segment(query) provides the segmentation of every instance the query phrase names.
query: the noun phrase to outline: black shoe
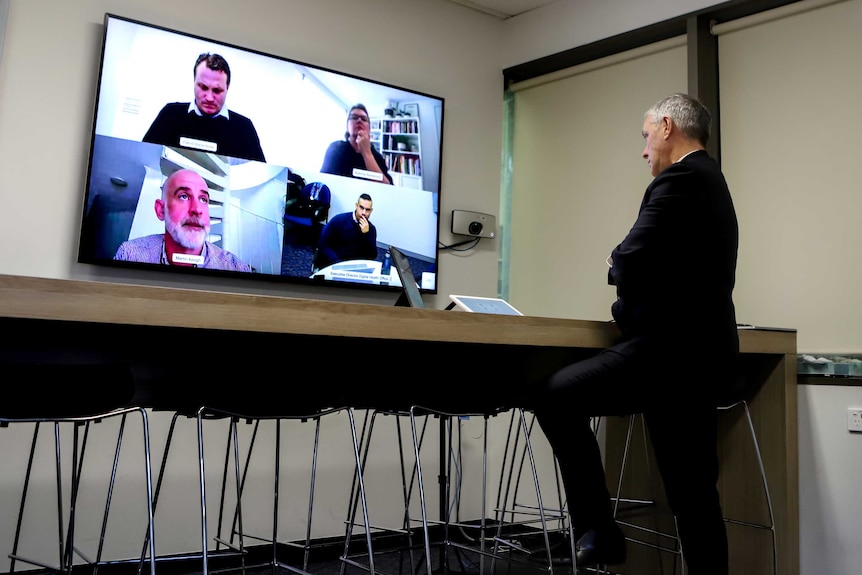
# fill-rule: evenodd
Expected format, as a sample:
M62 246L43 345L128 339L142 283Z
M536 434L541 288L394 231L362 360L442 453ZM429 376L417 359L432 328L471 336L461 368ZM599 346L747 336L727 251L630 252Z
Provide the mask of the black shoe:
M565 538L551 545L550 553L551 555L552 566L570 568L572 567L572 556L570 539L567 535ZM533 550L530 554L530 560L536 563L547 564L547 549L543 546Z
M624 535L615 522L607 525L589 530L578 540L576 548L576 559L578 567L593 565L616 565L626 562L626 543Z
M570 544L566 540L565 545L561 545L552 549L552 567L557 568L571 569L573 564Z

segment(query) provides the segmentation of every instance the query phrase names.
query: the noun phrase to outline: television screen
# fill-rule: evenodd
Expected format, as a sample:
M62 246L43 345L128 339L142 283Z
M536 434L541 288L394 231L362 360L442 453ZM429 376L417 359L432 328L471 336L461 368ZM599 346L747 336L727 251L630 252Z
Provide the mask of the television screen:
M436 293L443 113L443 98L113 15L106 14L78 260L87 263L304 283L400 290L401 283L386 256L389 245L396 245L408 256L421 291Z

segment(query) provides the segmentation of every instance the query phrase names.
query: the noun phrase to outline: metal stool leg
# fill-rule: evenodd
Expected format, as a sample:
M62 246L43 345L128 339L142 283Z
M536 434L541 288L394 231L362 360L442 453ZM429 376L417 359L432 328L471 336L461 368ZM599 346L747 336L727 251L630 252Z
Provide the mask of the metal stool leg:
M345 411L348 419L356 464L359 470L360 460L353 411L348 408L331 408L304 415L250 415L230 413L219 409L201 407L197 415L198 450L201 498L202 569L204 574L209 574L210 568L207 528L206 477L203 444L203 420L209 417L229 419L229 435L222 480L218 527L216 541L239 553L241 566L224 569L231 571L239 570L245 572L250 569L268 566L274 575L281 569L302 575L308 575L309 556L312 540L312 522L320 439L321 417L331 413ZM278 560L278 528L279 518L282 420L313 421L315 426L305 535L302 542L282 542L286 546L296 547L302 550L301 568ZM260 423L264 420L274 420L275 434L271 532L267 538L253 537L270 543L271 553L269 560L262 565L247 565L245 538L254 536L245 533L243 526L242 499ZM234 483L236 487L236 504L231 526L230 541L223 539L221 535L227 479L227 467L231 458L231 451L234 464ZM239 419L254 421L254 428L245 458L244 469L240 472L241 462L238 426ZM358 501L362 503L369 548L371 543L367 516L364 483L360 474L358 481Z
M563 515L549 510L545 506L534 453L524 410L512 410L506 459L510 459L507 481L501 476L493 529L487 524L488 440L489 419L500 412L454 413L414 406L411 410L412 423L414 430L414 445L419 466L418 477L423 526L427 542L429 522L415 421L417 414L427 412L440 418L441 436L448 435L448 446L441 438L441 468L447 481L442 483L446 490L441 493L441 509L444 534L443 541L443 553L438 570L447 571L449 558L446 549L453 549L460 560L464 561L461 551L478 554L478 568L480 572L486 572L486 563L490 558L490 573L495 572L497 561L504 560L511 564L519 563L534 569L553 572L549 526L550 519L563 521ZM454 492L448 478L452 476L456 441L460 445L460 424L457 429L458 439L454 425L465 415L483 418L482 474L481 517L478 524L478 539L469 539L466 544L450 536L453 529L477 529L476 523L463 523L451 512L458 500L460 485ZM513 432L516 439L524 442L523 460L528 465L536 495L535 509L509 507L513 469L516 464L518 447L508 450ZM524 537L541 537L544 563L532 562L530 554L517 540ZM426 549L429 556L426 567L431 571L430 549ZM534 534L526 530L531 526L538 526ZM459 454L457 468L462 469ZM493 541L493 547L488 546L488 541ZM502 475L507 473L505 464ZM520 557L513 552L523 553ZM505 520L511 513L511 520Z
M412 570L414 565L414 534L409 506L417 473L416 465L412 464L409 480L407 473L407 465L404 455L404 446L402 420L406 414L398 411L366 409L358 442L358 449L361 455L361 463L355 474L351 491L344 550L340 574L344 575L348 565L367 570L373 570L375 553L371 551L370 538L368 538L368 563L364 564L357 559L365 554L350 554L350 547L352 539L352 530L356 526L355 517L361 493L356 489L359 475L366 473L375 425L379 417L394 417L396 442L399 455L399 465L403 511L400 527L372 526L370 529L376 532L391 532L406 537L406 546L399 546L393 551L400 554L402 563L405 550ZM427 417L419 440L421 445L427 423ZM403 568L400 561L399 572ZM384 552L393 552L390 548Z
M433 572L432 568L427 508L426 504L420 455L420 446L421 446L417 432L415 407L411 407L409 412L411 424L411 430L413 441L415 458L417 470L417 480L420 500L421 516L425 550L425 557L426 575L431 575Z
M536 421L534 413L527 424L525 409L512 410L506 444L504 450L505 456L498 489L497 506L501 525L506 522L505 516L509 515L509 523L515 524L517 514L527 514L538 518L541 529L541 547L537 550L532 550L522 547L514 540L505 540L505 543L520 551L532 554L535 558L540 553L548 571L553 572L553 545L550 538L552 532L563 532L564 542L568 541L573 565L575 558L571 529L557 463L554 457L553 464L556 492L556 508L547 508L542 493L531 438ZM522 476L527 460L537 500L535 504L521 503L519 498ZM549 520L558 524L553 530L549 525ZM536 524L537 519L529 519L524 523ZM500 532L497 539L503 541ZM521 446L522 435L524 444Z
M719 408L722 411L728 411L733 408L741 406L743 410L752 442L757 461L768 514L768 524L764 524L742 521L731 518L725 517L725 522L732 524L764 530L770 531L772 547L772 573L777 575L778 571L777 544L773 508L764 465L760 448L750 409L747 401L742 400L727 406L723 406Z
M182 415L176 411L172 416L167 435L159 473L153 492L153 513L155 513L157 506L172 440L177 420ZM145 536L144 542L137 571L137 575L141 575L146 558L147 549L152 549L152 529L150 529ZM146 443L149 445L149 438Z
M23 521L23 517L29 486L32 471L35 449L37 443L40 426L40 422L36 422L29 452L27 468L25 474L24 482L17 520L15 533L12 550L9 556L10 560L10 573L14 573L17 559L18 559L18 549L20 538L20 532ZM62 559L63 554L62 545L62 536L58 539L60 542L60 551L59 555Z
M153 504L148 423L146 411L139 407L127 407L100 414L83 416L65 416L52 419L40 418L22 419L18 421L35 423L28 459L12 550L10 554L10 573L14 572L16 563L20 561L35 565L56 573L72 573L76 555L93 567L93 574L97 575L100 566L104 564L103 555L111 504L117 479L120 453L128 414L137 411L142 416L144 458L146 475L148 536L151 574L155 572ZM54 430L54 459L56 474L59 561L57 566L48 565L40 561L23 557L19 554L20 534L29 491L40 425L48 422L52 423ZM120 417L119 428L100 528L95 560L88 557L75 546L75 539L78 501L91 423L97 423L109 417ZM63 464L60 429L63 424L72 425L72 451L69 480L70 488L68 507L68 519L64 526L63 483Z
M204 458L202 423L202 409L197 412L197 416L198 462L201 510L202 575L208 575L208 544L206 506L205 467Z
M649 464L647 432L642 415L638 414L628 415L625 444L623 450L616 493L614 497L613 513L614 517L620 525L642 533L647 533L655 537L655 542L648 541L631 536L626 537L627 541L653 549L658 553L668 553L673 555L672 573L676 573L678 564L680 571L680 575L685 575L685 564L682 558L682 549L676 529L671 533L665 533L658 529L654 515L652 528L619 519L620 505L623 502L636 506L655 506L655 501L651 499L640 499L624 498L622 493L625 474L628 467L632 444L632 439L636 420L640 420L644 451L649 482L652 483L653 473ZM660 542L668 541L667 545Z

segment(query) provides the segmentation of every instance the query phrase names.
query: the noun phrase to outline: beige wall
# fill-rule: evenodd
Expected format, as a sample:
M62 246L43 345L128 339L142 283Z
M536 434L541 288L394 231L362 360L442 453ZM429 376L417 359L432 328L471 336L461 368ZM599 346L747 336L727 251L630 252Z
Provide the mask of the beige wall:
M861 149L855 136L862 120L857 103L861 87L855 74L848 74L859 41L854 32L862 19L858 2L829 0L803 3L809 10L790 5L771 14L718 26L722 166L730 184L740 223L740 246L735 297L739 322L796 328L801 353L862 353L862 308L858 304L857 288L862 285L862 272L854 262L854 248L862 239L854 218L862 208L855 157ZM634 49L632 60L591 63L576 75L521 90L515 85L510 295L515 305L531 314L608 320L613 291L601 284L603 258L629 229L649 177L639 156L642 145L636 138L642 111L663 93L686 89L685 47L671 63ZM794 118L805 115L808 108L817 119L802 135Z
M719 35L719 56L721 64L722 162L735 199L740 222L740 252L735 299L740 320L751 324L788 326L798 329L798 350L807 353L862 353L862 309L857 295L862 287L862 267L856 264L856 255L862 243L862 229L857 222L862 206L859 133L862 128L862 83L853 70L862 42L857 33L862 22L862 2L850 0L823 6L817 9Z
M612 287L607 285L607 257L632 226L645 189L651 178L646 162L640 156L644 143L640 133L643 111L664 94L686 90L686 49L679 41L668 41L662 50L591 69L564 79L515 92L515 117L513 150L511 251L509 296L513 304L528 315L577 318L603 321L610 320L610 307L616 295Z
M502 23L506 31L506 41L502 47L503 67L513 66L646 26L722 3L709 0L663 0L659 2L639 2L635 1L611 2L604 0L558 0L539 10L531 11Z

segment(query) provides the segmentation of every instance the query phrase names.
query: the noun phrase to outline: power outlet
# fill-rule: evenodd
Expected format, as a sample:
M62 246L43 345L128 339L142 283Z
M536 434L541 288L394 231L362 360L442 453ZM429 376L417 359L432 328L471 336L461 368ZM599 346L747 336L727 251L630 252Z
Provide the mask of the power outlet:
M862 408L848 408L848 430L852 432L862 432Z

